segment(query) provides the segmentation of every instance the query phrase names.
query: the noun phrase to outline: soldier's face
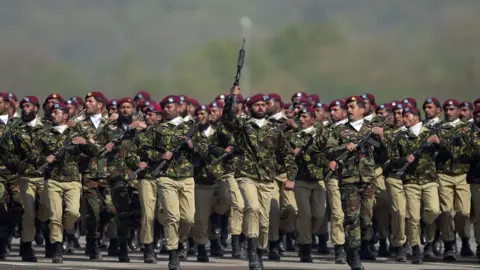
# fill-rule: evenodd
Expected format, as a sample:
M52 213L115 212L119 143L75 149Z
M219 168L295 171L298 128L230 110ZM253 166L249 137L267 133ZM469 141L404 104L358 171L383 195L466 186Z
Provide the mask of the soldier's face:
M122 116L133 116L134 109L132 104L128 102L123 102L125 103L122 103L119 109L119 115Z
M296 115L300 110L304 108L305 107L301 104L297 104L296 106L295 104L294 111Z
M454 121L459 118L460 112L459 108L455 107L457 106L449 105L444 108L444 116L447 121Z
M67 105L67 106L69 110L69 115L73 115L72 116L77 114L78 112L78 110L76 106L72 105Z
M54 109L51 114L51 120L53 124L59 125L63 125L66 123L68 116L68 114L63 111L59 109Z
M369 100L365 100L365 107L364 112L365 116L371 114L372 112L372 108L373 108L372 104Z
M435 118L440 112L440 108L436 106L436 105L432 103L427 103L429 104L425 104L424 109L425 115L427 119Z
M389 111L384 109L380 110L378 110L378 115L385 117L389 115L390 115Z
M213 108L211 108L210 121L215 122L213 123L220 121L222 114L223 110L221 108L215 107Z
M47 106L47 108L51 108L54 104L57 104L61 102L57 99L49 99L46 104Z
M265 101L259 101L251 105L250 109L253 117L261 118L265 117L266 113L266 110L267 106Z
M420 122L419 117L414 115L411 113L405 113L404 115L403 113L403 118L404 124L407 128L411 127Z
M238 102L236 108L235 113L237 114L243 112L243 104L239 103Z
M294 118L295 114L296 113L292 110L286 109L288 110L285 110L286 117L290 119Z
M161 116L157 113L149 111L145 114L146 123L149 125L155 124L161 120Z
M402 109L398 109L396 110L395 110L393 115L394 117L394 123L396 127L399 127L404 126L403 114L403 110Z
M173 103L170 103L165 105L164 110L165 117L167 120L171 120L179 116L180 114L181 106L177 104Z
M271 99L267 101L267 113L268 115L272 115L276 113L278 109L278 105L276 101L273 99Z
M474 119L476 126L480 127L480 113L478 113L474 115Z
M339 106L334 106L330 108L330 116L333 122L337 122L342 120L346 118L346 114L345 110L344 110Z
M86 109L86 113L90 115L93 115L101 113L103 104L99 102L93 97L90 97L86 99L85 105Z
M7 102L2 99L0 99L0 114L3 115L8 113L10 106L9 102Z
M316 117L310 114L306 113L300 115L300 122L303 129L308 128L314 125L316 120Z
M358 106L356 102L351 102L347 104L347 108L348 118L350 121L356 121L362 119L364 115L365 111L365 109Z
M460 118L462 121L466 121L470 120L473 116L473 111L471 110L467 107L464 107L460 108Z
M24 102L22 105L21 109L22 111L22 115L37 114L38 110L38 107L30 103Z
M208 123L209 121L209 115L207 111L203 110L197 112L197 118L200 123L200 124L204 125Z
M317 108L315 109L316 119L318 121L325 121L323 120L327 119L327 112L322 108Z
M108 110L108 115L112 115L114 113L118 113L118 111L117 107L113 106L110 106Z

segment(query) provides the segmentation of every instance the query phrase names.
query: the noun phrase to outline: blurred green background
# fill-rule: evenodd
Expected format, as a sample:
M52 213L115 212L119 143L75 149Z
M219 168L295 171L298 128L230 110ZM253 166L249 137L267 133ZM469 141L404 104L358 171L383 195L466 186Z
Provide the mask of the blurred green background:
M246 69L241 84L247 93L262 92L277 92L289 99L292 92L302 90L319 94L323 101L362 92L371 92L383 101L411 96L422 99L431 94L442 99L453 97L463 100L477 98L480 81L480 0L241 0L5 0L0 2L0 31L2 43L0 47L0 75L2 91L15 91L18 95L37 94L43 98L49 93L58 92L66 96L77 94L84 95L88 90L101 89L111 98L132 95L139 90L149 90L157 100L166 94L179 93L196 96L201 102L208 102L218 94L228 91L233 81L238 50L241 44L242 30L239 21L242 16L248 16L253 22L247 45Z

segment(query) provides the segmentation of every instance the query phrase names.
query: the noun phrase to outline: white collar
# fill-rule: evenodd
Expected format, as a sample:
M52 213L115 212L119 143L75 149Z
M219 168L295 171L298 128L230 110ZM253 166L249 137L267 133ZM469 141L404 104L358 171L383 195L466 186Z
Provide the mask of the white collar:
M34 117L36 118L31 121L26 124L32 127L35 127L37 123L37 117Z
M321 123L325 126L329 124L330 122L327 120L326 120Z
M270 119L279 120L284 116L284 115L283 111L281 111L269 117Z
M7 125L8 124L9 116L10 115L6 114L4 115L0 115L0 120L5 124L3 125Z
M345 119L338 121L333 124L334 127L340 125L342 125L348 122L348 120L346 117Z
M254 123L259 127L261 128L267 124L267 120L264 118L259 119L253 118L251 118Z
M439 117L435 117L431 119L430 119L426 122L426 126L430 126L440 122L440 118Z
M13 116L14 117L21 117L20 113L17 111L16 110Z
M372 114L365 116L364 119L368 121L371 121L375 115L372 113Z
M53 128L60 133L63 134L63 133L66 129L68 126L66 125L61 125L59 126L54 126Z
M185 122L189 122L187 121L193 120L193 119L189 113L187 116L183 118L184 123Z
M418 136L420 133L422 127L422 123L420 122L418 123L413 126L408 128L410 131L411 132L416 136Z
M473 123L474 121L474 119L472 118L468 120L469 123Z
M202 133L205 137L209 137L214 134L212 133L214 132L211 132L215 130L210 126L212 125L209 125L206 129L202 131Z
M456 120L449 122L447 123L453 127L455 127L462 122L461 121L461 120L457 118Z
M90 115L90 119L94 125L96 129L99 127L102 117L102 116L101 112L100 114Z
M309 134L315 131L315 127L314 126L310 126L312 127L309 127L305 129L302 130L301 133Z
M357 132L360 131L361 128L364 122L364 121L363 117L362 119L352 122L349 122L349 123Z
M183 118L180 116L177 117L168 121L167 123L171 124L175 126L177 126L182 123L184 122L184 118Z
M393 133L397 133L401 131L407 131L408 129L404 126L402 126L398 128L393 131Z

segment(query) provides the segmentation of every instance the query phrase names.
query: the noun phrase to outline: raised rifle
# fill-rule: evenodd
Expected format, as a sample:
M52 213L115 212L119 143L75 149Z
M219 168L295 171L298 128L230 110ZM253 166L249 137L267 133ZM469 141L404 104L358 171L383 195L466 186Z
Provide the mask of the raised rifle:
M244 48L246 40L247 39L243 38L242 46L239 52L237 63L237 70L233 86L239 86L239 83L241 75L241 71L243 67L244 63L245 54L245 50Z
M357 142L355 145L355 149L360 149L364 148L368 143L376 148L380 147L380 142L373 138L373 134L372 130L370 130L362 136ZM350 156L351 152L347 150L343 150L345 151L335 159L338 165L343 165L348 157ZM393 118L392 116L388 116L381 124L377 126L382 128L388 124L390 123ZM327 174L325 178L325 182L331 179L333 175L334 171L330 170Z
M187 139L179 143L175 148L170 151L172 154L172 160L177 156L180 151L180 150L193 136L198 130L199 126L198 123L194 123L196 124L192 125L185 136ZM162 162L151 172L151 175L155 178L157 178L169 160L164 160L160 161ZM139 168L135 173L139 170L141 171Z

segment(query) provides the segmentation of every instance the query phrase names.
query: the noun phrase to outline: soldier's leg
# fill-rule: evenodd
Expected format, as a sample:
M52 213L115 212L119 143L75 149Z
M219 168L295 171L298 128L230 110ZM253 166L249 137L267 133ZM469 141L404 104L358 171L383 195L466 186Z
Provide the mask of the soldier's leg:
M294 243L296 223L297 207L295 199L295 194L293 190L284 190L284 182L287 178L286 174L283 174L277 178L281 181L281 185L279 185L280 201L280 212L281 210L280 219L280 229L282 234L286 234L286 250L292 252L296 251L295 243ZM279 237L282 238L282 236Z
M138 188L141 209L142 215L141 223L140 240L142 244L148 245L153 243L154 221L155 216L157 189L156 185L155 180L143 179L139 181Z
M209 229L209 233L211 233L210 242L210 252L212 256L223 257L224 253L223 247L221 243L221 234L215 233L221 230L221 219L224 215L230 209L231 201L230 194L228 190L228 185L226 181L220 181L215 184L214 189L214 204L213 209L214 215L218 218L212 223L217 223L214 228L212 224L212 229Z
M441 227L442 239L444 243L445 247L444 252L444 259L449 260L454 260L455 258L454 250L455 232L453 218L455 190L455 177L447 176L449 175L439 174L439 187L440 205L442 213L441 216Z
M335 249L335 263L342 264L346 263L346 255L344 250L345 238L343 223L344 223L344 213L342 207L341 196L337 179L330 179L326 184L327 198L331 213L330 218L330 239Z
M385 177L377 174L375 185L375 191L376 189L375 197L375 201L374 212L377 228L380 245L378 253L380 257L389 257L390 253L387 244L387 239L389 235L390 227L390 205L387 194L386 190Z
M238 184L237 179L235 179L233 173L225 175L225 179L227 182L230 194L231 200L231 204L229 220L230 234L231 232L232 256L234 258L239 258L239 259L244 257L243 248L243 243L240 238L243 230L243 220L245 204L241 193Z
M270 260L280 260L280 253L278 248L279 242L279 231L281 211L280 206L280 199L279 184L275 181L273 186L274 188L271 203L270 201L270 205L269 236L269 252L268 256Z
M100 235L99 231L99 227L101 220L100 214L102 205L101 204L101 196L97 187L96 182L85 179L84 182L85 189L83 191L82 196L85 202L86 211L86 215L84 218L85 223L87 232L86 233L86 246L85 250L87 255L89 255L90 259L100 259L101 255L99 250L98 243Z
M375 203L375 184L362 184L360 189L361 201L361 210L360 215L361 219L360 222L362 237L362 249L360 255L362 259L371 260L376 260L375 256L369 249L369 242L372 236L367 234L370 229L372 225L373 212L373 208Z
M0 182L0 216L3 218L0 218L0 260L4 260L7 256L7 246L9 241L10 235L10 221L6 218L8 214L8 197L7 188L4 182Z
M64 191L63 187L60 182L51 179L47 181L48 185L47 189L48 191L49 204L51 215L49 229L50 227L50 242L52 246L52 263L63 263L62 254L62 249L61 245L63 240L63 199Z
M296 181L294 190L297 204L298 208L297 221L297 228L298 232L296 240L300 247L299 255L302 262L311 262L312 260L311 256L312 230L312 217L313 205L311 204L313 189L310 184L303 181Z
M193 237L196 244L198 248L197 261L202 262L208 262L209 258L206 249L206 245L208 242L209 235L208 231L209 227L209 219L214 203L214 186L204 185L195 185L195 215L193 233Z
M472 220L474 232L474 234L477 246L476 256L480 258L480 184L470 184L470 188L472 196Z
M138 180L133 181L129 183L128 191L130 198L130 233L129 246L132 251L134 251L143 246L139 244L139 232L141 224L141 219L142 215L137 186L138 184Z
M179 193L179 202L180 216L178 232L179 238L182 242L186 240L194 224L195 212L195 183L193 178L186 178L180 181L181 186L181 190Z
M130 232L130 203L131 203L129 195L126 181L124 179L114 178L109 180L109 184L111 189L112 199L117 213L117 217L118 227L117 226L119 249L119 262L129 262L130 260L128 254L128 243Z
M22 204L21 206L20 189L18 183L17 178L13 178L8 181L6 188L9 195L8 206L8 211L10 222L10 231L11 235L15 235L15 237L19 237L21 233L21 227L23 211Z
M22 219L22 225L21 242L31 242L34 240L35 232L35 222L36 212L35 201L36 197L37 187L35 179L29 180L31 179L23 177L19 179L19 183L21 196L21 200L24 211Z
M404 186L406 202L407 218L406 223L406 227L407 241L413 250L414 246L416 251L420 244L420 227L421 209L422 193L422 189L419 185L413 184L408 184ZM417 254L412 260L412 262L421 263L421 254Z
M361 188L359 184L344 184L339 187L341 196L342 208L345 215L344 221L345 241L345 246L347 253L347 260L352 268L355 266L361 267L360 258L358 252L361 245L362 236L361 229L361 219L360 215L362 204Z
M75 222L79 219L80 215L80 199L82 187L81 183L77 182L68 182L66 183L62 183L62 187L64 191L63 199L65 203L65 209L63 213L63 226L66 231L73 231L75 228Z
M328 251L327 240L328 232L326 235L324 230L322 233L322 228L325 224L325 220L328 220L326 213L326 193L325 184L323 180L312 184L314 184L311 196L312 221L312 232L320 236L318 244L317 249L321 254L325 254L329 253Z
M471 194L470 187L466 180L466 174L455 176L455 183L456 181L455 189L454 208L455 214L454 221L455 227L455 231L459 233L462 239L462 245L461 252L462 256L473 256L469 243L469 236L464 233L467 223L469 219L471 208Z
M402 180L397 179L393 178L386 178L386 190L389 201L391 206L389 211L391 214L391 245L395 247L396 253L396 260L400 262L406 261L406 252L404 246L406 242L405 226L406 212L406 202L405 193L403 188L403 184Z

